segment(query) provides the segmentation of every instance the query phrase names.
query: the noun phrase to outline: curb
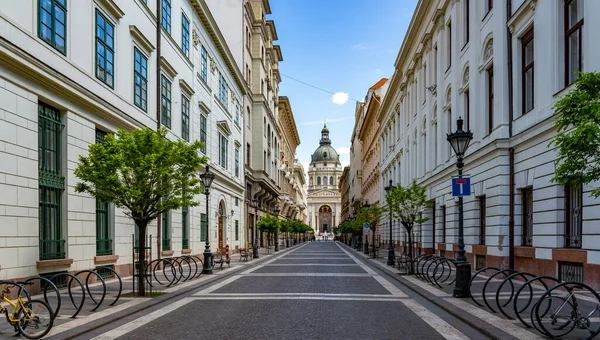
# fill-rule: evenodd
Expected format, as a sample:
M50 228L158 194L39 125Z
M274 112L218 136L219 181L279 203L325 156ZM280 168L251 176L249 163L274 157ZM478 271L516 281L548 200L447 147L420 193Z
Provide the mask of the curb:
M202 287L207 286L218 281L229 277L239 272L255 266L259 263L266 259L273 259L271 258L267 258L266 255L274 255L274 256L286 253L288 250L292 250L304 244L304 242L282 250L276 253L266 254L255 260L257 261L252 260L253 263L248 265L231 271L207 280L198 285L194 285L182 288L178 291L171 292L152 299L140 308L133 306L120 312L108 316L98 321L98 324L88 324L80 327L85 328L80 331L70 334L63 334L70 332L68 331L55 335L60 338L65 339L73 339L79 337L124 318L153 307ZM93 317L93 314L88 316L89 317Z
M493 334L472 321L459 314L450 308L438 302L438 301L434 296L433 298L428 294L422 291L417 287L413 287L413 283L406 282L398 278L399 273L395 273L385 266L376 266L366 260L370 258L363 253L355 250L347 245L342 243L347 248L356 252L364 262L373 268L378 269L389 277L393 279L423 298L467 325L491 339L497 340L501 340L503 339ZM491 325L489 326L496 327Z

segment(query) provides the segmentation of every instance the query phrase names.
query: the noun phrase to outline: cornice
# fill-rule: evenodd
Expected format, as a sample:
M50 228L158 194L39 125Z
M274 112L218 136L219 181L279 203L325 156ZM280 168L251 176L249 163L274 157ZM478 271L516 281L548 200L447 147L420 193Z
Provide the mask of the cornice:
M141 31L134 25L130 25L129 28L131 34L138 42L141 46L143 48L149 53L154 52L155 48L151 41L145 37Z
M537 4L537 0L525 0L517 10L510 18L507 23L507 26L513 35L517 25L517 24L526 20L533 16Z
M178 73L177 72L173 66L168 62L164 56L161 56L160 59L160 63L161 69L163 69L171 78L175 78Z
M181 78L179 81L180 86L188 95L192 96L195 92L191 86L183 79Z
M116 19L121 19L125 14L116 3L112 0L95 0L104 6Z

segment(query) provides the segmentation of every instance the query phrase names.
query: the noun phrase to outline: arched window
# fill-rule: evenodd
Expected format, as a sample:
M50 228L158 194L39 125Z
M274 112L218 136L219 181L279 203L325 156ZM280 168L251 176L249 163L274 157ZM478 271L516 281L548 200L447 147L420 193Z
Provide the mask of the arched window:
M334 185L334 177L332 176L330 176L330 185Z
M326 185L327 185L328 181L327 183L327 176L323 176L323 184Z
M321 177L317 177L317 185L319 185L320 187L321 183Z

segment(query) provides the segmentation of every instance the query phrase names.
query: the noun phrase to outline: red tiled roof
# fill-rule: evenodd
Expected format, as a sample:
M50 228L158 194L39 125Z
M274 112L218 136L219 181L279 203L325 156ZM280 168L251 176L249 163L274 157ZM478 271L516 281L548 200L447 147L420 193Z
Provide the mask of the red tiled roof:
M385 82L389 79L387 78L382 78L375 84L370 88L370 90L374 90L379 88L385 84Z

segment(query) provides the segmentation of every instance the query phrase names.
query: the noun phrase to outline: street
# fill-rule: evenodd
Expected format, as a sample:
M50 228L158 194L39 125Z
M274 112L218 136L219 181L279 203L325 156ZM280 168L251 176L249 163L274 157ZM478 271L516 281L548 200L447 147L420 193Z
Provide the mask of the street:
M157 339L344 339L478 339L486 338L482 334L419 297L410 290L368 265L351 250L339 243L329 242L309 242L267 260L209 286L198 289L165 303L122 318L117 322L80 335L79 339L146 339L150 337Z

